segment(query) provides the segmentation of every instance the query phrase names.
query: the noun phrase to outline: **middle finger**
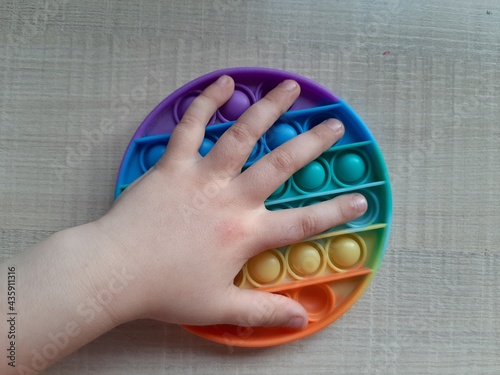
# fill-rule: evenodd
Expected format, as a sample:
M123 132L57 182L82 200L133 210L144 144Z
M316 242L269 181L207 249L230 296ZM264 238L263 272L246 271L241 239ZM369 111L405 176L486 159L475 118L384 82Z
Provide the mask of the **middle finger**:
M285 80L274 89L268 93L265 97L253 105L221 136L212 149L204 158L204 162L210 164L211 171L232 178L238 175L249 156L256 143L269 127L290 107L300 94L300 88L296 81L290 80Z
M294 173L319 156L343 136L344 132L343 124L339 120L331 118L318 125L306 132L288 141L260 159L253 165L241 174L236 180L239 190L243 195L249 197L255 204L261 204L267 198Z

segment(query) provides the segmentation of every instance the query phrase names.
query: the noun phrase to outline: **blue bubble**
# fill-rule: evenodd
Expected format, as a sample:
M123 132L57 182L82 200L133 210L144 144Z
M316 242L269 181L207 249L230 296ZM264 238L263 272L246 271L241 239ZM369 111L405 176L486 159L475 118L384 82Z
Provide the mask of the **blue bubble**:
M199 148L199 152L201 156L205 157L212 148L213 148L214 144L214 143L212 140L205 138L202 143L201 147Z
M146 150L144 158L144 165L148 170L157 163L164 153L166 148L166 145L162 144L157 144L153 146Z
M271 151L294 137L297 136L297 131L294 127L289 124L284 123L280 123L272 126L266 133L265 138L267 145Z

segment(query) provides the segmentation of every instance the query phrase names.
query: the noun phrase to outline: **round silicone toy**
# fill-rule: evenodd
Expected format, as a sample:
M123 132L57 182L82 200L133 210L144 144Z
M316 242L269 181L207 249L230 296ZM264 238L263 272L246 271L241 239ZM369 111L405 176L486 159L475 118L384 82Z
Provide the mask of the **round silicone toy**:
M345 125L345 134L335 145L297 172L264 202L269 210L287 209L315 204L346 192L359 192L367 198L369 208L363 216L300 242L276 249L270 249L250 259L235 278L235 285L241 288L252 288L285 295L300 302L309 314L309 325L303 330L297 331L284 328L242 327L227 325L205 326L185 326L189 331L213 341L234 346L260 347L282 344L310 335L326 327L347 311L359 298L372 280L382 260L389 237L392 213L390 182L380 149L365 124L346 103L321 85L301 76L280 70L248 67L227 69L213 72L187 83L163 100L146 118L136 131L124 155L117 178L115 197L156 163L164 152L172 130L182 117L188 106L203 89L224 73L235 79L235 92L226 104L220 108L207 125L205 138L199 151L202 156L206 155L221 136L243 112L284 79L294 79L301 85L301 94L293 105L257 142L245 166L249 167L262 156L294 137L310 129L327 118L336 117Z

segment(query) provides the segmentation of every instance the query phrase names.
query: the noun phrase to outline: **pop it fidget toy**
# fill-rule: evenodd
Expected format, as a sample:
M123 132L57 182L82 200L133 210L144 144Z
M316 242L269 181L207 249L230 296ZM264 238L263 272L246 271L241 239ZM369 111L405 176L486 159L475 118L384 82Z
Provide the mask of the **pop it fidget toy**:
M118 174L115 197L156 163L164 152L171 132L195 97L207 86L223 74L231 75L235 82L235 92L226 104L220 108L207 125L205 138L199 152L203 157L208 153L218 139L248 107L260 99L284 79L294 79L301 85L301 94L290 109L258 141L245 165L247 168L264 155L290 139L331 117L340 119L345 127L345 134L335 145L297 172L264 202L269 210L278 210L311 205L348 192L358 192L364 195L368 202L367 212L359 218L297 243L275 249L270 249L248 260L233 282L238 286L286 295L302 304L308 312L310 321L305 330L293 330L285 328L243 327L228 325L202 326L186 326L189 331L213 341L229 345L255 347L283 344L315 333L333 322L352 306L368 286L380 265L388 241L392 214L392 200L389 180L384 160L377 144L367 128L353 110L337 96L311 80L288 72L262 68L235 68L217 71L198 78L182 87L163 100L146 118L135 133L127 149Z

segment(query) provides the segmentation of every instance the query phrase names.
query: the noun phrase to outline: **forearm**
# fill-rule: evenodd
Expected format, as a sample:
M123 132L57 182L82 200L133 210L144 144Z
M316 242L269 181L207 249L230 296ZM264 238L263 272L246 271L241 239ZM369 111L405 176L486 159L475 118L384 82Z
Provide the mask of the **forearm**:
M109 265L111 260L96 235L93 223L56 233L30 250L10 259L0 265L0 301L1 305L0 344L2 356L0 374L32 374L40 371L99 336L120 322L112 308L117 290L122 289L127 280L115 280L111 283L112 272L119 274L120 270L113 270Z

